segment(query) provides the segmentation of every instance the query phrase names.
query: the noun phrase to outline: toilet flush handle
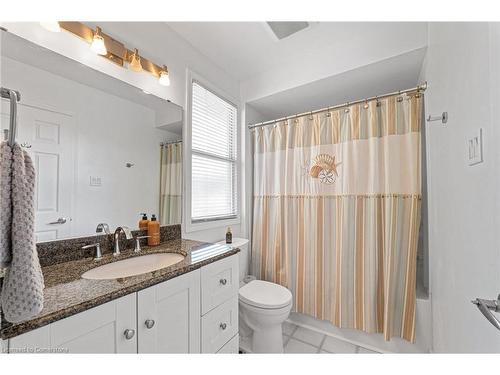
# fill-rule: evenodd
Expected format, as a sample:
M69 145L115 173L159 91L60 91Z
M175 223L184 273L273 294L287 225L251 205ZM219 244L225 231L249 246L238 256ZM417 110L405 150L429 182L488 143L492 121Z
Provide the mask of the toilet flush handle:
M227 279L223 278L225 279L220 279L219 281L221 285L226 285L227 283Z
M220 327L223 331L224 330L227 328L227 324L225 323L220 323Z

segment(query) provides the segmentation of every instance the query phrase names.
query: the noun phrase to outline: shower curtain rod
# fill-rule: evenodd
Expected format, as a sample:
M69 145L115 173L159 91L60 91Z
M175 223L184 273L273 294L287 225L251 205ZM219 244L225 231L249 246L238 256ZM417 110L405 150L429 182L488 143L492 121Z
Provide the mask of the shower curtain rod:
M270 125L280 121L283 121L300 117L302 116L315 114L332 110L352 105L357 104L388 97L418 91L425 91L427 88L427 82L424 83L413 88L408 89L371 97L351 102L344 103L339 105L332 106L316 110L293 115L273 120L248 125L249 129Z
M175 141L168 141L162 142L161 141L160 146L168 145L171 144L182 143L182 140L177 140Z

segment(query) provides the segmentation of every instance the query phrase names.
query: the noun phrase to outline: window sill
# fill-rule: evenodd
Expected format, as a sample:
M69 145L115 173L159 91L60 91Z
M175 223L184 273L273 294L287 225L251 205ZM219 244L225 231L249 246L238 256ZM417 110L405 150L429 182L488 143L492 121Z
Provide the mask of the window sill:
M186 233L191 233L209 229L226 227L234 225L238 225L242 222L239 216L236 218L224 220L217 220L204 222L192 223L189 218L186 223L185 228Z

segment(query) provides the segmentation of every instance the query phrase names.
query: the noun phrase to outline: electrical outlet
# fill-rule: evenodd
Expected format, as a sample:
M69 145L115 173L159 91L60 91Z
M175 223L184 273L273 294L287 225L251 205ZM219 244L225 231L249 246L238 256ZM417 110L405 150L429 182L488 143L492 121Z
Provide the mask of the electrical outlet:
M468 166L472 166L483 162L483 129L479 128L476 133L469 137L467 141L468 147Z
M90 186L102 186L102 184L101 177L94 176L90 176Z

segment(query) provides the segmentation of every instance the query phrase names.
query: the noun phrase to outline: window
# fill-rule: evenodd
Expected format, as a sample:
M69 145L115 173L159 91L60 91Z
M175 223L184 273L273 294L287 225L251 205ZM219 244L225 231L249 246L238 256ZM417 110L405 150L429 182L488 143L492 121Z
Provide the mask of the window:
M237 114L236 106L205 88L198 82L192 81L192 102L191 114L192 118L191 169L191 219L192 223L238 218L237 182L237 138L236 134Z

